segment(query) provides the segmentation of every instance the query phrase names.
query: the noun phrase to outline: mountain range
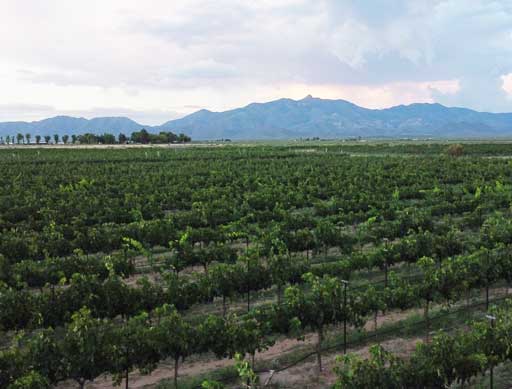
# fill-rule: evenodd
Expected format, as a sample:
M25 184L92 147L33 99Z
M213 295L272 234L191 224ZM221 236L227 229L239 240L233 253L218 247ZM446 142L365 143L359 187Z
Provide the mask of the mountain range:
M367 109L344 100L328 100L308 96L302 100L281 99L265 103L253 103L241 108L220 112L201 110L179 119L169 121L159 126L145 126L125 117L102 117L90 119L60 116L33 122L0 122L0 136L31 133L31 135L80 134L87 132L99 134L106 132L117 134L122 132L126 134L145 128L150 132L169 131L188 134L194 140L233 139L285 139L315 137L326 138L371 137L432 137L436 138L506 137L512 136L512 113L495 113L479 112L464 108L452 108L437 104L421 103L397 106L385 109Z

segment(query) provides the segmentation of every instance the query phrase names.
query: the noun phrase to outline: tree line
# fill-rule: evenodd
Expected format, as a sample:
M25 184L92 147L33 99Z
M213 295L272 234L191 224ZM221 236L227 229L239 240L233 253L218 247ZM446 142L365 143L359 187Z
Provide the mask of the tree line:
M11 145L31 144L33 138L36 145L45 144L124 144L129 143L152 144L179 143L186 143L191 141L190 137L182 133L178 134L168 131L162 131L157 134L149 133L146 129L137 130L128 136L123 133L118 134L117 138L114 134L108 133L100 134L86 133L82 134L64 135L55 134L52 136L48 135L42 136L38 134L32 138L32 134L28 133L25 134L19 133L15 136L7 135L6 137L0 136L0 144Z

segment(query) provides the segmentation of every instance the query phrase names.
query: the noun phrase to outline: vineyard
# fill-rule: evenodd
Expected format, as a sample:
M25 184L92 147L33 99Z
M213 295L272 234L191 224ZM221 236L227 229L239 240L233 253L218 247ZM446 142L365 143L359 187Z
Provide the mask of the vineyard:
M107 388L113 386L175 388L328 388L410 388L509 387L512 377L512 301L507 300L512 278L512 144L470 142L454 147L444 143L330 142L298 142L272 145L259 144L177 148L85 149L16 148L0 150L0 164L4 178L0 193L0 388Z

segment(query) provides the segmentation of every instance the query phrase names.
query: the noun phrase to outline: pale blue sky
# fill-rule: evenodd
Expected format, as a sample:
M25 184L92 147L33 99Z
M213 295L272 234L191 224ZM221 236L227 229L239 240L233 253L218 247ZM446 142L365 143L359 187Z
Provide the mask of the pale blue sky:
M346 99L367 107L378 108L415 102L436 102L490 111L512 111L512 0L491 1L485 0L262 0L255 1L207 0L86 0L0 0L0 83L2 90L0 101L0 120L32 120L59 114L91 116L125 115L144 123L155 124L201 108L221 110L242 106L254 101L266 101L282 97L301 98L310 93L317 97Z

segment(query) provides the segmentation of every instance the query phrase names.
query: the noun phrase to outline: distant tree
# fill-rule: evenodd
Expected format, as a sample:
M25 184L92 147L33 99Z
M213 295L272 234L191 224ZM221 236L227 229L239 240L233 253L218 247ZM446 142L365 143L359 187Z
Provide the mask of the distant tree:
M35 136L36 144L40 144L41 138L41 136L39 135L37 135Z
M188 136L182 133L181 132L178 136L178 142L182 143L186 143L191 141L191 138Z
M69 139L69 135L63 135L62 138L63 143L66 144L68 143Z
M141 144L153 143L157 144L181 142L182 143L191 141L191 138L183 134L177 135L170 131L162 131L157 134L152 134L148 133L144 128L140 131L131 133L131 140L135 143L143 143Z
M54 143L57 144L59 143L59 136L58 134L54 134L53 139L54 137Z
M86 133L78 136L78 140L80 143L81 144L98 144L100 141L99 137L94 134L90 133Z
M9 144L11 143L11 138L8 134L6 137L6 144L10 145Z
M99 137L100 143L105 144L114 144L116 143L116 139L114 135L109 133L105 133Z
M17 143L18 144L22 143L24 139L24 135L20 133L18 133L16 137Z
M50 143L51 137L49 135L46 135L45 137L44 135L45 143L48 144Z
M124 133L120 133L118 136L118 141L120 144L124 144L126 143L128 139L127 137Z
M459 157L463 155L464 154L464 150L462 145L460 144L453 144L449 146L447 150L448 155L452 157Z
M4 144L4 140L3 136L0 136L0 144Z
M26 134L25 135L26 143L29 144L30 144L31 135L32 134L28 133Z
M73 134L72 136L71 134L71 138L72 144L75 144L77 141L77 135Z
M161 132L157 135L153 137L156 139L152 139L153 144L154 143L173 143L177 141L178 137L174 133L170 132Z
M138 143L146 144L150 142L150 138L149 134L146 129L143 129L137 132L133 132L131 135L131 139L133 142Z

